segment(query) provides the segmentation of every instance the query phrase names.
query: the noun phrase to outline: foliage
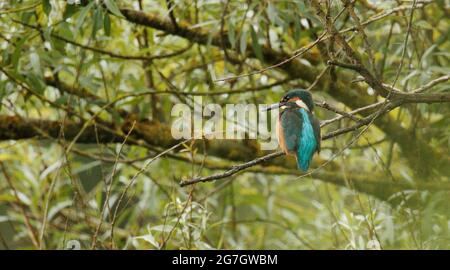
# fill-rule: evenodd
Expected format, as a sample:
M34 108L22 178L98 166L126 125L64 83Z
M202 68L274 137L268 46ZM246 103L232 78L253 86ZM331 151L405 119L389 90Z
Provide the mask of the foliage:
M0 247L14 249L65 249L70 240L77 240L84 249L446 249L450 246L450 209L447 199L450 194L450 155L449 58L450 8L447 0L380 1L376 0L348 1L281 1L135 0L105 1L13 0L0 2ZM216 181L180 187L180 180L219 174L237 164L245 163L265 154L250 140L235 142L189 141L167 152L175 143L164 132L171 122L170 112L174 103L189 103L193 95L203 95L203 102L268 104L278 101L285 91L295 87L310 88L318 104L325 100L328 106L319 106L314 113L323 121L344 114L343 118L323 126L321 134L330 135L322 143L323 150L313 161L313 174L304 176L292 166L292 158L279 157ZM392 100L393 108L383 111L348 112L385 100ZM336 135L331 132L361 123L365 118L371 121ZM342 36L358 57L352 57L338 39ZM373 77L365 77L357 58ZM327 22L335 28L338 34L327 31ZM401 93L389 93L393 87Z

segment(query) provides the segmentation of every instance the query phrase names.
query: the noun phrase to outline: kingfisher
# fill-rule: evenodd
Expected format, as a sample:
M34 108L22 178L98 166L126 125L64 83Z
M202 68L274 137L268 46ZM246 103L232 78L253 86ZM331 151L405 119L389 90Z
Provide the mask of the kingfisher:
M276 130L278 139L279 146L286 155L293 155L296 159L298 168L303 171L307 171L313 156L315 152L320 153L321 141L320 121L313 115L314 104L311 93L303 89L293 89L283 96L281 101L268 107L268 110L279 108L279 112Z

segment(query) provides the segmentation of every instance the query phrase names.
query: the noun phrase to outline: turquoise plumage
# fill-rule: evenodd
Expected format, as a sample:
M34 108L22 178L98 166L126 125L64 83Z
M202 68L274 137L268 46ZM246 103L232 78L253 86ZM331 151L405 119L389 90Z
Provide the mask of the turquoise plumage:
M299 143L298 141L299 146L297 150L297 165L301 170L305 171L309 168L310 162L314 153L317 149L317 144L313 128L308 113L305 109L301 108L298 111L302 114L303 122L302 127L300 131L302 136L299 136Z

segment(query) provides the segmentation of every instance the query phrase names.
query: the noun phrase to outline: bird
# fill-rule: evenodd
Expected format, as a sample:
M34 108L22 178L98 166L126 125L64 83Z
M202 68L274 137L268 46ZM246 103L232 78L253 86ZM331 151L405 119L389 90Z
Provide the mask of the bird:
M295 156L297 163L297 167L304 172L308 170L313 156L315 152L319 153L321 146L321 140L320 121L313 115L314 104L312 96L310 92L306 90L297 88L289 91L285 94L279 102L268 107L268 110L279 108L278 118L276 130L278 142L281 149L285 154Z

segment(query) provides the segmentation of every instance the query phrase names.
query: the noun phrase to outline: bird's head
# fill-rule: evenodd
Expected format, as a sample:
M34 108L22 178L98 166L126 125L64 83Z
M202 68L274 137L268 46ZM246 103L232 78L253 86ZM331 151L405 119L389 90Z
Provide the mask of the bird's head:
M295 107L302 108L309 111L310 112L312 112L314 108L314 104L311 93L309 91L302 89L293 89L283 96L279 103L274 104L269 107L268 110L279 108L283 109L287 108L291 108Z

